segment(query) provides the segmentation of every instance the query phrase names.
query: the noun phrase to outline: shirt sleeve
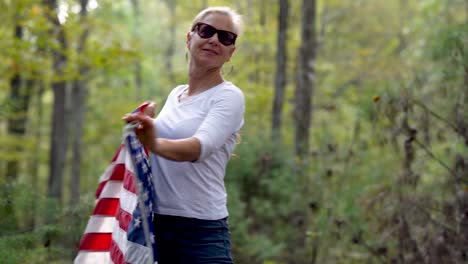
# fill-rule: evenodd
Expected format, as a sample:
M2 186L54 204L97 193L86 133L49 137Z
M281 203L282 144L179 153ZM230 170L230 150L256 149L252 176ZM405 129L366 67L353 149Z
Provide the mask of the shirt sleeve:
M228 89L223 89L215 95L214 101L206 117L198 129L194 136L196 138L200 141L201 147L201 151L199 159L195 162L200 162L204 160L212 154L216 150L223 146L228 139L242 127L244 121L243 117L245 109L245 101L243 93L236 87L231 87Z

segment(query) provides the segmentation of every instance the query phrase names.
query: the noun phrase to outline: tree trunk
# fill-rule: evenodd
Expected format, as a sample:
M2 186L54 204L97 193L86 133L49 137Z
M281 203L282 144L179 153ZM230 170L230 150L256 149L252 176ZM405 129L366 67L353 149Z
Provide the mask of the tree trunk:
M208 7L208 5L207 0L203 0L202 2L201 9L206 9L204 8Z
M458 255L459 256L459 263L466 263L468 260L468 189L459 187L464 183L468 182L468 160L459 153L455 158L455 174L457 183L456 184L457 197L458 205L458 215L457 219L458 225L458 234L460 238L459 240L461 241L457 247L460 251Z
M252 5L251 0L246 0L246 4L245 13L246 16L248 21L252 21L249 19L252 19L252 12L251 12L253 9ZM242 10L240 3L239 4L238 10ZM264 0L262 0L262 4L263 4L263 1ZM265 5L263 5L261 5L263 6Z
M273 142L281 143L281 137L282 112L284 101L284 96L287 77L286 75L287 55L287 31L288 9L288 0L280 0L279 13L278 37L277 40L277 57L276 55L277 66L275 78L275 89L273 106L272 113L272 136Z
M16 49L18 52L15 56L14 60L15 72L10 81L10 92L8 101L12 103L12 112L7 121L7 130L9 135L16 138L19 142L26 132L27 116L33 84L33 81L22 76L22 67L23 63L20 58L21 47L20 42L22 41L23 33L23 28L20 24L20 6L17 6L15 17L14 37ZM4 210L10 221L7 221L7 226L1 229L15 230L17 226L17 220L15 216L14 209L13 184L15 183L18 177L20 165L20 159L15 159L7 161L6 168L7 183L12 184L11 188L6 189L6 201ZM20 153L24 150L18 145L13 152Z
M464 78L463 87L462 91L464 91L463 101L457 104L456 109L456 121L458 129L458 133L464 138L465 142L465 146L468 146L468 116L467 112L468 104L468 65L466 63L462 64L464 74ZM468 24L468 0L466 0L465 24ZM467 51L461 49L459 52L463 54Z
M48 184L49 189L48 192L49 197L58 199L59 203L62 199L62 189L63 175L65 163L66 147L66 132L65 125L67 121L65 112L67 111L66 106L66 86L64 82L60 81L52 85L54 97L52 120L51 146L50 153L50 176Z
M48 185L48 196L55 199L60 203L62 199L62 186L66 152L67 146L67 98L66 83L63 79L63 73L67 60L65 53L66 49L66 42L64 29L61 25L55 12L57 8L57 0L44 0L44 3L48 9L48 18L53 26L50 33L52 39L56 39L60 45L59 48L52 48L52 55L54 75L52 86L54 97L52 117L52 123L51 142L49 162L50 166L50 175Z
M253 46L246 48L251 50L252 61L255 61L257 65L256 70L250 72L248 76L249 81L256 86L261 87L268 87L267 80L264 68L265 66L265 56L269 48L267 42L257 43L250 44ZM268 11L268 6L264 0L260 1L262 8L259 9L258 20L258 24L261 31L260 35L269 34L265 31ZM249 15L248 11L245 19L246 23L257 23L253 15ZM247 7L248 10L252 8Z
M86 82L84 77L88 70L85 62L79 66L79 71L80 75L78 79L75 80L72 89L72 121L74 129L72 135L72 159L73 161L71 165L70 196L70 206L74 206L79 202L80 194L80 184L82 153L81 142L83 131L85 109L85 104L87 92ZM80 14L81 24L83 28L83 32L81 33L77 49L77 53L78 57L82 56L89 33L89 26L86 20L87 12L86 8L89 0L80 0L81 9Z
M402 105L404 113L404 116L401 122L401 127L406 137L404 144L404 155L402 173L402 178L399 183L398 190L399 188L399 208L397 213L398 225L398 238L399 244L398 251L399 249L398 255L401 263L424 263L424 258L419 248L418 242L413 237L410 224L408 220L410 216L407 204L407 200L405 190L408 186L413 190L415 189L419 181L419 177L413 170L413 165L416 155L416 151L414 147L414 141L416 140L417 130L409 125L409 114L410 108L408 100L403 99Z
M262 9L260 8L259 20L259 24L262 32L261 34L267 34L266 28L268 17L270 13L269 6L266 2L266 0L261 0ZM259 53L257 51L255 61L259 62L262 68L269 64L266 60L266 57L268 53L270 46L268 43L264 42ZM270 87L269 77L271 77L267 75L265 70L256 70L258 82L259 87Z
M43 82L39 82L35 102L35 108L37 120L35 124L34 139L35 143L34 148L32 151L32 157L29 164L31 179L31 186L38 186L39 172L39 165L40 161L42 136L40 126L43 122L43 107L42 98L44 91L44 87L42 83ZM37 203L37 199L33 199L30 208L30 218L28 219L27 226L30 230L34 230L36 225ZM34 197L35 198L39 196L36 193Z
M400 263L404 264L405 263L411 264L414 263L425 263L423 256L420 251L418 247L417 241L413 238L411 233L409 224L407 221L404 206L402 206L401 209L398 220L399 220L399 227L398 231L399 245L398 243L399 251L399 255Z
M295 122L295 154L302 160L307 156L309 147L309 141L310 127L312 116L312 100L314 88L315 74L316 40L316 31L315 27L316 13L316 0L303 0L302 9L302 27L301 31L302 43L299 52L298 84L296 88L295 97L295 106L294 110Z
M265 0L262 0L260 1L262 8L260 8L259 24L263 27L260 27L264 30L266 23L267 18L267 14L269 14L267 7L268 6ZM252 17L249 10L253 8L250 8L250 1L248 1L247 6L247 12L249 17Z
M315 23L316 17L316 0L303 0L302 5L302 24L301 33L302 41L298 56L299 58L298 77L295 95L294 117L295 121L295 154L299 159L296 169L296 176L299 177L297 191L305 197L309 196L309 178L305 169L307 164L309 145L309 137L312 112L312 99L314 87L315 72L314 72L316 52L317 47ZM297 224L297 237L295 242L296 252L294 258L293 263L313 263L317 260L317 255L313 256L314 252L317 252L319 245L319 238L315 238L310 244L312 248L312 255L307 246L307 236L310 214L306 201L299 206L300 221Z
M135 83L135 97L137 100L141 100L142 77L141 64L140 59L136 59L134 63ZM131 0L131 3L133 8L134 14L134 18L133 33L134 37L140 40L140 35L139 31L140 23L140 13L139 4L138 0Z
M15 62L15 72L12 77L10 81L10 90L9 101L13 104L11 117L9 117L7 125L8 129L8 134L15 136L22 136L24 133L24 127L21 116L25 116L23 115L26 114L21 111L22 105L22 97L24 96L22 92L22 84L21 86L22 79L20 73L21 69L20 68L21 63L19 60L19 55L16 55ZM16 179L18 174L18 160L12 160L7 162L7 179L9 182ZM15 34L15 42L21 42L22 36L23 28L17 23L14 30Z
M166 68L169 78L170 82L172 83L176 82L175 77L173 66L173 57L175 52L176 42L176 27L177 23L176 14L176 4L177 4L176 0L168 0L170 1L166 1L166 5L168 6L170 14L169 23L169 44L166 51L166 58L165 60L166 64Z

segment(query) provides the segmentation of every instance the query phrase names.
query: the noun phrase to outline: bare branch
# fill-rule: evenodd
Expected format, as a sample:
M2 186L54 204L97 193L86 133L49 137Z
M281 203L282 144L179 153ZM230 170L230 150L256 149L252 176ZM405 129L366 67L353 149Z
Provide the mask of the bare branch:
M417 144L419 146L433 159L435 160L451 174L454 178L455 179L457 179L456 174L450 167L441 160L434 155L424 144L419 141L420 140L415 139L415 141Z
M449 121L437 114L433 111L428 108L428 107L418 100L414 99L411 99L414 103L422 108L433 116L435 117L449 126L455 131L458 132L458 128L453 124Z

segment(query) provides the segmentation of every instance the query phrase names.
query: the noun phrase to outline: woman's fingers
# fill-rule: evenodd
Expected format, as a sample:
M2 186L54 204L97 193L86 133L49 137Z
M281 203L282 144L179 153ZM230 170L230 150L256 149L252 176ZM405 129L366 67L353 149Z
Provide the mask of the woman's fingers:
M148 106L146 106L145 110L144 108L144 113L150 117L154 118L155 116L155 109L157 104L154 102L150 102Z
M136 114L127 114L121 118L127 122L131 122L136 121L143 122L143 121L145 117L144 115L139 113L134 113Z
M153 130L153 119L145 114L141 113L137 113L135 114L131 114L125 115L122 119L129 123L132 122L138 122L138 125L136 126L136 130L143 131L149 131Z
M127 122L131 122L135 119L132 117L132 114L126 114L122 117L122 119Z
M122 117L122 119L128 123L130 122L137 121L141 123L151 123L152 125L152 120L155 116L155 109L157 104L154 102L146 102L147 105L144 106L144 110L140 112L141 111L135 111L131 113L127 114Z

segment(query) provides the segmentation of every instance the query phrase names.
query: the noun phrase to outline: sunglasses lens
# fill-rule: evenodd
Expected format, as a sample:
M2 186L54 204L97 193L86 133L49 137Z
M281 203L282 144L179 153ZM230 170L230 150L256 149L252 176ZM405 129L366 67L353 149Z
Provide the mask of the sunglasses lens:
M205 38L209 38L213 36L216 32L216 29L213 27L209 25L205 24L199 24L198 27L198 33L200 37Z
M219 40L222 44L227 46L230 45L234 44L236 36L233 33L225 31L218 31L218 36Z

